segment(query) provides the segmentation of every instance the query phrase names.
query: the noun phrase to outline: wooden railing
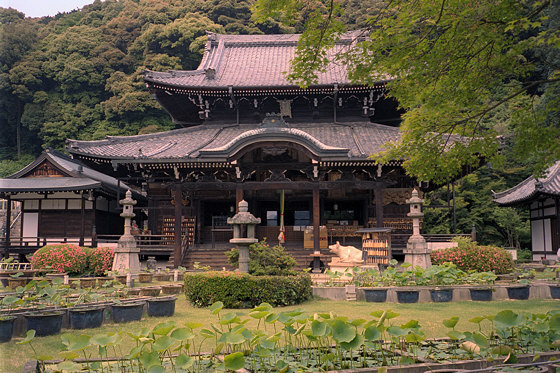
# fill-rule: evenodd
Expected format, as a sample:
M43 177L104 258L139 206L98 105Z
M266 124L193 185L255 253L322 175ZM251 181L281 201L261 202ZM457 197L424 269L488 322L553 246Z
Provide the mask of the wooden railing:
M25 236L21 237L10 237L9 242L6 242L5 238L0 239L0 247L4 247L8 246L14 249L35 248L44 246L48 244L67 243L75 244L79 244L81 238L77 237L52 237L30 236ZM85 237L86 242L91 242L91 237Z
M472 238L470 234L423 234L423 236L427 242L450 242L453 238L458 237Z

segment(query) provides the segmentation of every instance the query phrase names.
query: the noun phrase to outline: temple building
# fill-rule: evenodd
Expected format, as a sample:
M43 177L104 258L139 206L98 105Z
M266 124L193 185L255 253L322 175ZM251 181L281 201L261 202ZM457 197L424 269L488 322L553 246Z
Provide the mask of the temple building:
M399 256L413 230L406 203L414 187L428 186L407 176L399 159L379 165L370 156L380 151L386 143L399 139L400 114L397 103L385 96L385 81L380 81L372 85L355 85L350 82L346 66L336 61L335 56L350 46L356 35L350 33L343 36L329 53L330 63L324 71L319 73L317 83L301 89L285 78L296 49L299 35L228 35L210 34L200 66L194 71L145 72L144 78L147 88L180 128L165 132L134 136L112 136L96 141L68 140L66 149L74 161L136 189L147 201L138 204L140 231L147 243L160 236L167 244L159 247L159 253L170 255L174 266L192 264L192 253L199 249L223 251L230 248L231 229L225 221L234 214L241 199L249 202L249 211L262 220L256 231L257 237L275 245L280 238L288 249L301 250L305 255L322 250L326 252L328 243L361 245L361 235L355 232L365 227L391 227L393 255ZM112 233L96 225L99 242ZM77 194L89 196L89 190L82 193Z
M0 197L5 199L6 209L6 219L4 231L4 250L23 255L31 253L41 246L52 243L69 243L85 246L96 246L96 230L109 234L122 234L122 222L117 210L119 196L124 196L128 186L115 178L94 170L58 151L47 149L37 159L21 170L8 178L0 180ZM20 214L15 216L22 222L18 237L10 237L13 216L11 211L16 200L20 205ZM136 198L142 199L144 197L136 193Z
M543 178L536 178L532 176L515 186L505 191L494 194L494 201L501 206L524 206L530 209L530 218L531 236L533 260L551 260L558 259L558 251L560 248L560 161L557 161L554 165L547 169Z

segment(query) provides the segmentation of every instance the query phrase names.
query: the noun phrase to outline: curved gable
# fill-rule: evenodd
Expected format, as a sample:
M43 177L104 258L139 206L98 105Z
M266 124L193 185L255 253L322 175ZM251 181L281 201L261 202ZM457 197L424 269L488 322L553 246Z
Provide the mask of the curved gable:
M243 133L222 146L214 148L200 150L199 157L202 160L235 160L241 157L245 153L244 149L250 149L252 145L276 142L290 143L302 148L309 153L317 160L339 160L348 158L350 150L347 148L343 148L328 146L309 134L301 130L292 128L266 127L252 130Z

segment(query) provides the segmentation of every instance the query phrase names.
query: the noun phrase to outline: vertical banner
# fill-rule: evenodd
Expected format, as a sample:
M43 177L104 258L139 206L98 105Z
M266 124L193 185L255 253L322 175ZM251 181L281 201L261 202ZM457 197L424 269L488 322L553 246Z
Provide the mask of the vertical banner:
M281 190L280 195L280 229L278 237L279 245L281 245L285 243L285 237L284 216L284 190Z

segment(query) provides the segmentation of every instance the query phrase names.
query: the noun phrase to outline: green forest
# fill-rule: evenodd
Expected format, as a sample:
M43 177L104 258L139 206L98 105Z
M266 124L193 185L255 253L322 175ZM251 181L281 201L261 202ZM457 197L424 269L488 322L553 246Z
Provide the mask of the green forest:
M168 115L150 95L142 79L143 70L195 69L199 64L206 40L206 31L233 34L266 34L303 32L306 23L322 6L322 2L312 2L292 16L289 25L268 18L257 23L251 16L253 0L97 0L82 9L50 17L26 18L24 14L13 9L0 8L0 121L3 135L0 139L0 178L12 174L30 162L46 147L64 150L65 139L95 140L110 135L134 135L167 130L175 128ZM529 243L528 218L522 210L499 208L492 203L492 191L501 191L514 185L530 175L533 161L529 157L515 160L506 141L502 150L506 160L503 164L487 165L456 183L457 232L469 233L475 225L480 242L527 248ZM385 4L380 0L342 0L340 19L349 29L362 28ZM429 233L449 233L453 231L450 209L427 209L426 228ZM486 120L503 127L510 109L507 105ZM446 188L431 193L431 204L447 204Z

